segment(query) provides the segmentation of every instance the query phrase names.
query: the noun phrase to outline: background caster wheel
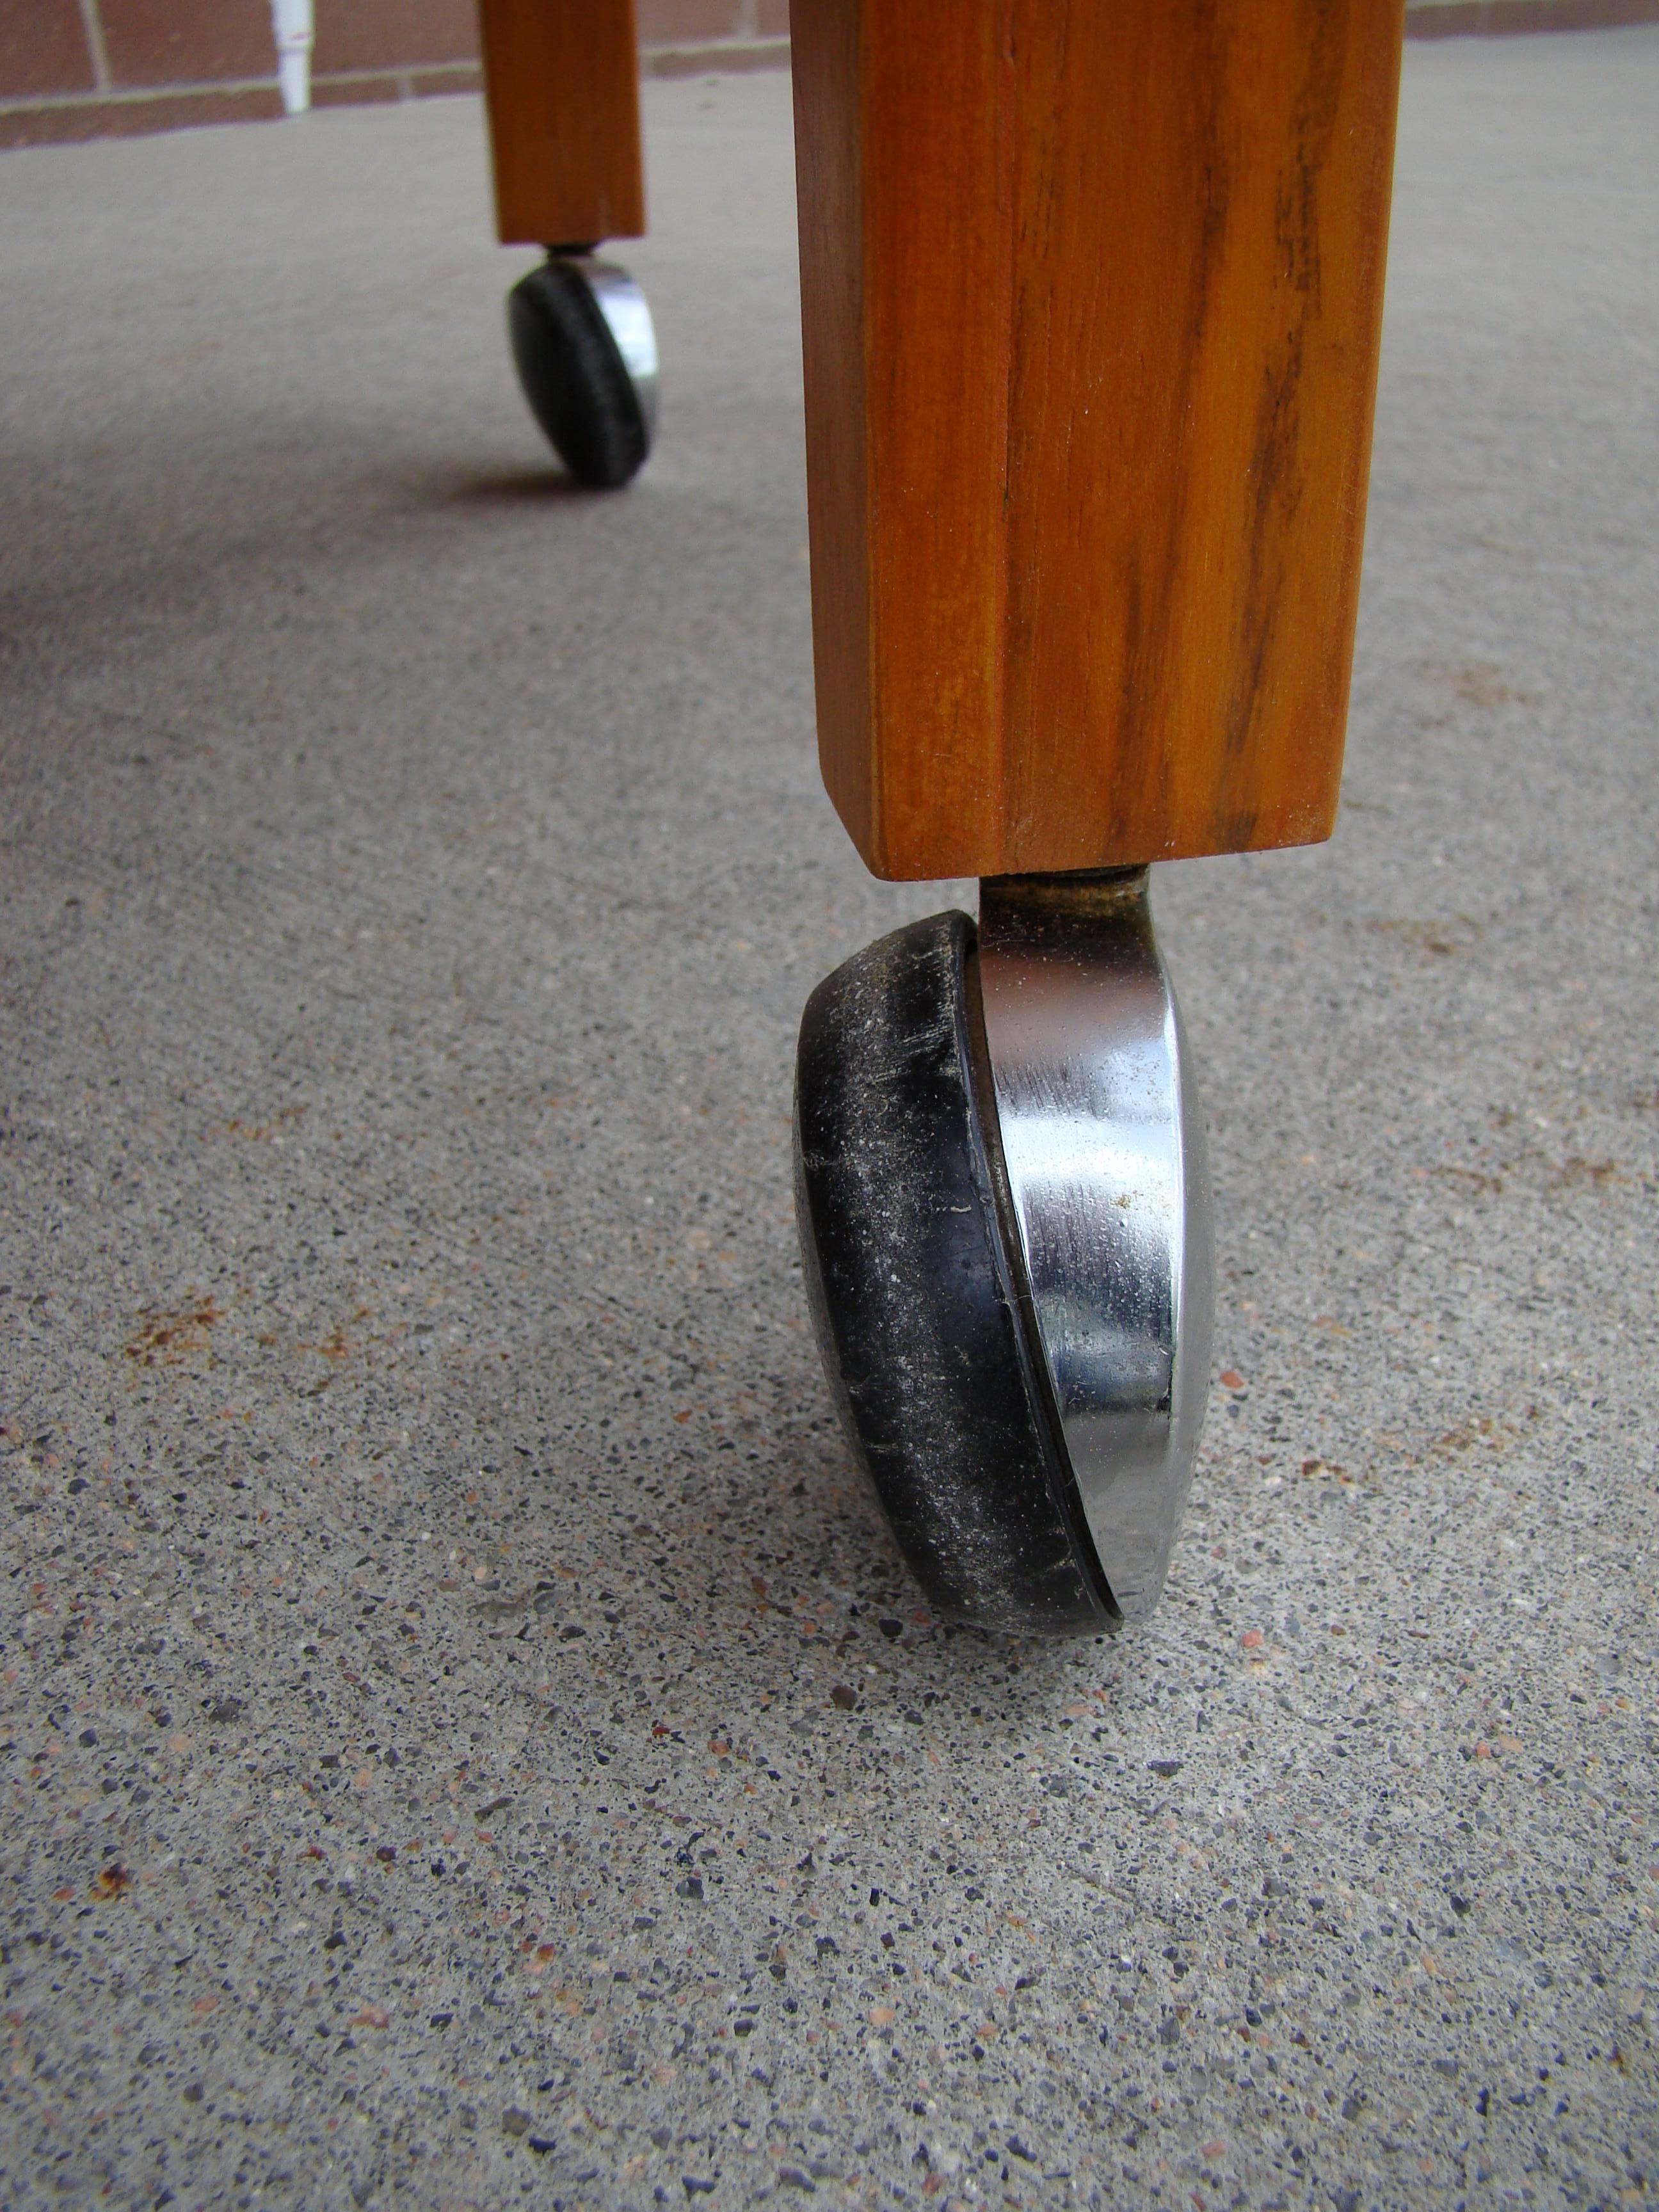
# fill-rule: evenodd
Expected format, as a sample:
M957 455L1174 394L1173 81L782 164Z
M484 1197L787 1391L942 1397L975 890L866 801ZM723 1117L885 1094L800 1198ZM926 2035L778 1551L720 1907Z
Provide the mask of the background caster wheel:
M1202 1127L1174 999L1152 939L1144 871L985 883L980 924L953 912L900 929L845 963L815 990L802 1018L796 1095L796 1200L808 1291L830 1387L908 1561L941 1615L1018 1634L1099 1633L1150 1611L1161 1590L1188 1484L1207 1392L1212 1291L1209 1192Z
M658 353L652 319L642 290L625 271L580 248L550 248L547 261L514 285L507 299L509 336L518 374L532 412L561 459L579 481L593 488L617 489L629 481L646 460L654 433L658 404Z

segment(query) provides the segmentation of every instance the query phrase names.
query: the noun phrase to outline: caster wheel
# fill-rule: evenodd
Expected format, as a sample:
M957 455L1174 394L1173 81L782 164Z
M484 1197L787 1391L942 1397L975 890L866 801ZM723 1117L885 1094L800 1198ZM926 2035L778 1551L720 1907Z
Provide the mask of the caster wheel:
M912 924L856 955L817 987L802 1018L796 1091L796 1194L807 1289L831 1390L907 1560L941 1616L1022 1635L1097 1634L1150 1612L1161 1590L1190 1478L1208 1383L1212 1283L1210 1204L1203 1128L1174 999L1152 938L1144 870L1091 876L1000 879L982 884L980 925L955 912Z
M614 489L628 483L644 463L654 434L658 402L658 352L650 313L641 289L626 272L580 248L555 249L544 263L514 287L507 298L509 337L518 374L532 412L559 457L579 482L593 488Z

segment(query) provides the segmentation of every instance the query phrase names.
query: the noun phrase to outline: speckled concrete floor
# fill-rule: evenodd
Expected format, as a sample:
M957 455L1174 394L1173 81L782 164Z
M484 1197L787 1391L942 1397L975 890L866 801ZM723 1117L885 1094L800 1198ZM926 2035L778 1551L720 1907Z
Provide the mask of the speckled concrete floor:
M1612 2207L1656 2190L1654 1222L1659 1152L1654 800L1659 33L1419 47L1410 55L1368 581L1344 821L1326 850L1165 871L1157 896L1212 1103L1220 1213L1219 1378L1191 1515L1157 1622L1114 1644L1023 1650L930 1624L847 1462L805 1331L789 1213L786 1127L794 1018L809 984L856 944L941 897L866 881L819 793L812 759L787 98L781 78L650 89L656 232L640 251L670 363L661 452L627 497L576 496L548 468L509 382L471 102L4 158L3 1182L5 2108L0 2196L8 2204L736 2206L780 2191L841 2203Z

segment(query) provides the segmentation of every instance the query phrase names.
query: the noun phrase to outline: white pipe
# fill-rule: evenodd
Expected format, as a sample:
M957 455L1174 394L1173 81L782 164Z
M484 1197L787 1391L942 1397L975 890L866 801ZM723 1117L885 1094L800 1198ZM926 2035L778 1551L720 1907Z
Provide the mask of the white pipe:
M311 56L313 41L313 0L270 0L280 86L285 112L289 115L303 112L309 108Z

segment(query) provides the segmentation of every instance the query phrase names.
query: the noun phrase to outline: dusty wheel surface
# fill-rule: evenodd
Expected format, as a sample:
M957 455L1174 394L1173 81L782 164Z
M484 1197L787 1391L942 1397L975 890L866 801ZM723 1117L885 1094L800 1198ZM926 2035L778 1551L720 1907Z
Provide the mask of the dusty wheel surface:
M1022 1635L1099 1634L1150 1611L1161 1589L1190 1476L1208 1381L1211 1224L1202 1126L1172 994L1152 939L1142 875L1095 878L1048 902L1040 881L984 885L980 924L957 912L912 924L853 957L814 991L802 1020L795 1092L796 1192L805 1277L827 1376L849 1436L924 1595L941 1616Z

